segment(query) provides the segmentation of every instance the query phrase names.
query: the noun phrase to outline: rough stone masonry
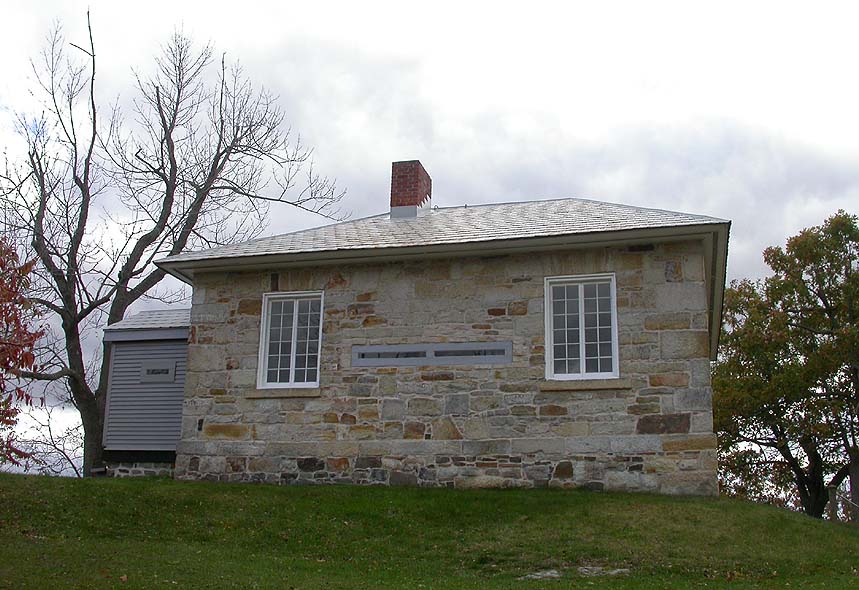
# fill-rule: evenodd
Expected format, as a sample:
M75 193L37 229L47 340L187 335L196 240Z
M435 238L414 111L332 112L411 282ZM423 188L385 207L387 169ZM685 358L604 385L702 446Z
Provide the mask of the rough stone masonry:
M281 291L325 290L320 389L256 390L262 294L270 290L272 270L262 272L200 274L195 280L184 407L176 467L176 478L301 484L344 483L470 487L569 487L716 495L716 440L713 431L708 345L708 317L701 242L667 242L648 249L615 247L527 255L429 260L280 270L277 282ZM544 363L544 276L616 273L621 378L613 380L546 381ZM513 341L513 363L505 365L352 368L352 345Z

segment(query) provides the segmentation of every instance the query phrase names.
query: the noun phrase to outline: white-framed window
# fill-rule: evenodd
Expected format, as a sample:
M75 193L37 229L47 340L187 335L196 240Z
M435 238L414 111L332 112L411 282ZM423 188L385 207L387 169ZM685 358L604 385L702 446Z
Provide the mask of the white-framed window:
M319 377L322 327L323 292L282 292L263 294L257 388L280 388L319 387Z
M545 340L546 378L554 380L594 379L619 378L619 364L615 278L613 274L549 277L545 278Z

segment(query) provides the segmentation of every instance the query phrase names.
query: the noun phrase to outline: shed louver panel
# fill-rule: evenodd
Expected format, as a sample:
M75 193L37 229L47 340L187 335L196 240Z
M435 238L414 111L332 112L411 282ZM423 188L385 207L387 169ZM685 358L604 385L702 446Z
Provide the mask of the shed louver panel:
M180 435L187 353L187 343L181 340L169 341L113 342L104 441L105 450L160 451L175 451ZM173 370L170 380L147 381L147 369L154 366L153 373L163 373L166 365Z

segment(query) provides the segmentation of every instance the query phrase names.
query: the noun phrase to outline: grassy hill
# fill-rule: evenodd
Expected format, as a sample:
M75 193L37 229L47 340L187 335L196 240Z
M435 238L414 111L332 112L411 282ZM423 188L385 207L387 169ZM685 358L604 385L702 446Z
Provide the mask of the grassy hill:
M0 588L28 589L79 588L245 588L348 589L620 588L859 588L859 527L816 521L799 514L737 501L552 490L469 491L352 487L278 487L229 484L179 483L168 480L77 480L0 475ZM577 569L582 566L630 569L626 575L585 577ZM519 580L524 574L555 568L560 579Z

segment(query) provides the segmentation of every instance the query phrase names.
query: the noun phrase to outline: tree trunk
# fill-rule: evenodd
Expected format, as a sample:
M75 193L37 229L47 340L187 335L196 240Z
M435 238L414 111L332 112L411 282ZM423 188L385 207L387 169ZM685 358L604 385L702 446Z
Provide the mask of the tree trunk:
M95 412L81 408L80 412L81 416L84 433L84 452L82 473L84 477L94 476L93 469L100 469L103 465L103 447L102 443L103 421L97 410Z
M853 447L850 451L849 479L850 485L850 499L852 503L850 507L851 522L859 522L859 449Z
M822 478L810 477L804 474L799 476L795 474L795 478L802 508L806 514L815 518L823 518L829 498L829 493Z
M824 485L819 486L815 485L813 491L811 490L807 501L808 503L803 507L805 512L811 516L822 519L824 514L829 497L828 492Z
M813 440L805 437L800 443L806 453L808 460L808 467L804 470L787 445L779 446L778 450L788 463L793 473L803 511L810 516L822 519L825 511L829 496L824 478L823 467L823 462Z
M83 477L90 477L94 475L93 470L103 468L103 438L106 380L102 381L95 390L86 383L86 369L78 324L74 321L64 321L63 325L68 363L73 374L68 383L72 399L80 415L84 433L84 454L82 470ZM101 374L105 376L109 363L109 356L105 355L102 360ZM73 303L73 293L66 297ZM70 308L74 308L71 304L66 305Z

